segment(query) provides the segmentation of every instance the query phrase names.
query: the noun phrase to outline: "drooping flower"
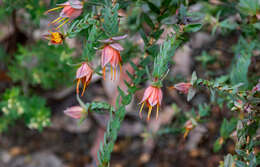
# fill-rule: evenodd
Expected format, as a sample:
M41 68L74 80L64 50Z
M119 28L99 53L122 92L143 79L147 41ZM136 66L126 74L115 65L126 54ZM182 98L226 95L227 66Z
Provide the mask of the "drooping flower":
M69 0L66 2L61 4L57 4L58 7L51 9L45 12L45 14L59 9L63 9L62 10L58 18L51 22L51 24L54 24L62 22L56 29L58 29L68 22L69 21L74 19L78 17L82 12L83 6L83 2L82 2L78 0Z
M80 81L83 86L83 90L81 95L82 97L84 93L86 88L90 82L92 78L93 71L91 67L85 62L83 62L79 68L77 70L76 75L77 85L76 90L78 95L79 93L79 87Z
M86 113L84 109L85 108L83 108L80 106L73 106L69 108L67 108L64 112L64 114L68 115L70 117L75 119L79 119L83 117L85 114L86 116Z
M49 31L49 34L47 34L43 36L45 39L49 40L51 44L58 45L62 44L64 39L64 35L62 33L58 32L53 32Z
M163 96L163 94L161 88L153 86L150 86L145 90L144 95L140 103L142 103L142 105L139 112L139 115L142 119L142 113L141 113L145 103L147 105L148 109L147 122L148 120L149 122L152 109L155 105L157 106L156 115L156 119L158 119L159 108L161 104Z
M185 94L188 94L190 87L191 89L192 84L190 83L186 83L183 82L176 84L172 87L169 88L173 88Z
M101 63L103 74L104 81L105 79L106 65L109 63L111 67L111 81L114 76L114 81L116 78L116 70L118 65L120 67L120 71L122 71L121 63L122 61L120 54L120 51L123 51L124 48L118 43L116 41L123 39L127 37L127 35L122 35L124 36L113 37L108 39L102 40L99 41L105 44L102 50L101 57Z
M186 121L186 122L184 126L185 126L185 132L183 136L185 138L186 138L190 131L195 127L192 121L190 120Z

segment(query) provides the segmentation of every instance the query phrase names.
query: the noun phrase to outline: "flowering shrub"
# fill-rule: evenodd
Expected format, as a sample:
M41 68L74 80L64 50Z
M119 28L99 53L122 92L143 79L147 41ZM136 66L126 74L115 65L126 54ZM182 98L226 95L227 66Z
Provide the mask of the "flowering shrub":
M13 88L9 90L7 90L3 95L1 103L0 101L0 106L3 113L3 114L0 118L0 132L1 132L7 129L9 125L14 123L15 120L20 119L22 118L28 127L32 129L37 129L41 130L45 127L49 125L50 125L50 110L45 105L45 100L39 97L35 96L28 97L28 96L21 95L21 92L19 88Z
M20 117L25 117L26 123L31 128L41 128L49 124L49 110L45 108L44 103L36 97L28 100L28 87L38 85L45 90L72 83L76 78L76 95L80 106L73 106L63 112L72 118L84 120L89 112L96 112L102 114L102 110L110 110L110 116L103 142L100 147L97 163L99 167L109 167L113 147L116 141L120 127L126 115L126 106L130 104L136 92L140 89L145 88L140 104L140 118L144 106L148 106L147 121L153 116L152 109L156 107L156 120L161 116L159 112L167 97L162 90L175 90L187 98L188 103L198 94L203 93L209 97L204 104L195 105L188 111L177 112L176 121L170 129L161 129L160 134L172 133L177 134L182 134L184 138L188 137L190 132L199 125L209 121L213 116L214 108L231 113L228 118L223 117L218 138L216 140L212 149L217 153L230 138L235 138L235 154L227 154L219 165L226 167L238 166L243 167L249 166L253 167L260 164L259 141L259 129L260 125L259 114L260 110L259 85L259 67L253 67L259 56L260 0L218 1L219 0L202 1L162 0L158 1L150 0L145 1L109 0L90 0L86 1L70 0L46 11L48 15L44 16L42 11L42 17L51 17L52 11L60 9L59 17L48 24L49 33L42 36L48 40L50 45L41 42L33 45L31 49L20 46L15 56L15 60L8 65L9 75L14 82L22 82L24 94L10 92L19 92L17 88L6 91L1 103L3 114L0 128L5 129L10 122ZM171 69L175 69L173 59L177 49L181 49L192 37L192 35L200 30L207 31L216 37L236 36L236 43L228 48L222 48L233 55L231 64L224 64L218 55L213 55L204 50L201 55L195 58L197 65L203 69L194 67L194 71L191 76L186 79L179 80L177 76L173 76ZM84 103L79 96L79 87L82 86L81 96L83 96L94 75L102 76L105 82L110 82L106 75L109 68L111 80L115 84L115 80L126 80L121 73L125 72L121 66L129 63L135 71L131 73L126 71L127 76L131 79L124 82L127 88L126 90L118 86L118 94L115 106L102 102L94 102ZM82 56L74 58L70 57L71 50L67 46L65 41L69 38L76 38L80 40L82 45ZM33 100L40 101L33 116L30 109L25 106L33 107ZM210 70L207 65L214 64L223 71ZM40 18L36 13L31 12L31 17ZM16 5L10 5L8 1L2 2L12 8ZM93 62L97 59L101 62L97 65ZM136 36L140 37L138 44L135 40ZM35 6L30 0L27 5ZM32 63L33 57L37 57L36 62ZM139 63L133 63L136 57ZM13 104L14 98L18 102ZM70 64L76 64L77 68Z

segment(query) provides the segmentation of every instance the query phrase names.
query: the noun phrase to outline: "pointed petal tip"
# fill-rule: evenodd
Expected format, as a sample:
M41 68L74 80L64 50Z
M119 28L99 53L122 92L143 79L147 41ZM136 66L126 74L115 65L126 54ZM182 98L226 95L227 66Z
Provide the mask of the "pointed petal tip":
M120 36L112 37L113 40L121 40L127 38L128 35L127 34Z

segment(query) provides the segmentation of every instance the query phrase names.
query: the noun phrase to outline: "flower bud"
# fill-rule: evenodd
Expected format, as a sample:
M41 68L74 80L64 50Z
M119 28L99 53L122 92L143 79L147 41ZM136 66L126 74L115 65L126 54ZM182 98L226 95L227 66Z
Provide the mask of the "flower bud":
M174 88L179 91L185 94L188 94L190 87L191 89L192 84L191 83L187 83L181 82L182 83L175 84L173 88Z
M70 117L75 119L79 119L83 117L85 114L84 114L85 112L83 108L79 106L73 106L69 108L68 108L64 111L64 115L65 114Z

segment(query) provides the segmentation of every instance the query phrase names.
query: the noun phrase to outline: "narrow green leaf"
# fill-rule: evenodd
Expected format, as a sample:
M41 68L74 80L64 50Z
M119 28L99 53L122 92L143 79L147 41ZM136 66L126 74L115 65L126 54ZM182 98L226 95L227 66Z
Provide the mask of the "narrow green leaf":
M197 80L197 75L195 70L192 74L191 83L193 86L194 84Z
M149 42L148 38L147 38L145 33L142 28L139 30L139 32L146 46L147 45L149 44Z
M224 157L224 167L233 167L233 165L234 161L232 156L233 155L229 154L228 155Z
M160 14L160 9L152 3L148 1L147 2L147 3L150 9L154 12L158 14Z
M154 24L150 17L146 14L144 13L142 13L141 17L143 21L147 23L151 28L154 28Z
M187 99L187 101L189 101L194 97L196 93L196 89L192 88L190 88L188 92Z
M198 31L202 28L202 24L198 23L194 24L189 24L184 27L184 32L189 32L189 33L193 32L197 32Z

